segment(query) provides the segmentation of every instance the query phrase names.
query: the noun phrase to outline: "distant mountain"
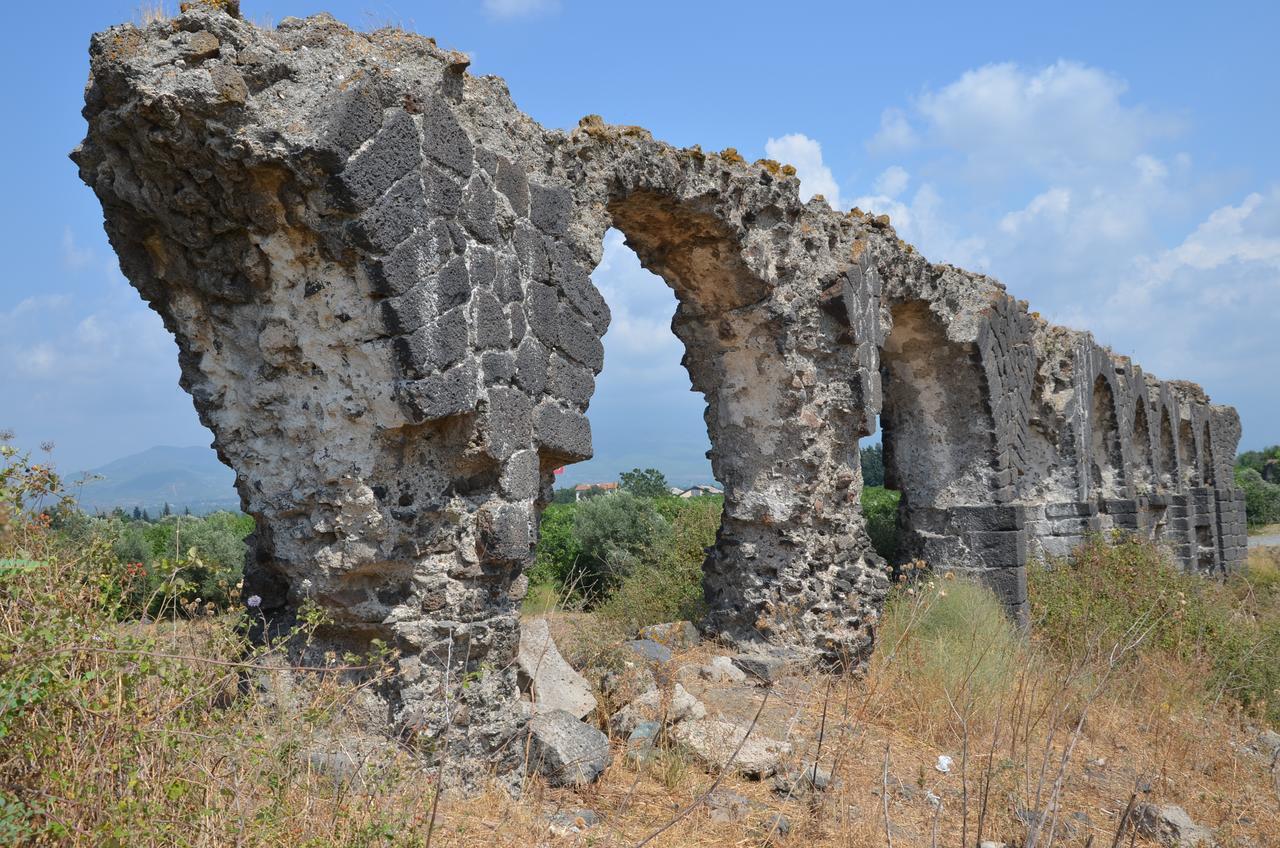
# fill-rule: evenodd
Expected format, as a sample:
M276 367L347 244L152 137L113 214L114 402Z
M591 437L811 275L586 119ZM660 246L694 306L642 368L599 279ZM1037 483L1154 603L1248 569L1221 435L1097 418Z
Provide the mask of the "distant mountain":
M85 473L96 478L84 484L78 499L82 508L91 511L112 509L118 506L130 510L136 507L147 509L154 515L167 503L175 510L190 508L191 512L203 513L220 509L239 509L239 499L233 487L234 473L220 462L212 449L205 447L180 447L159 446L119 459Z

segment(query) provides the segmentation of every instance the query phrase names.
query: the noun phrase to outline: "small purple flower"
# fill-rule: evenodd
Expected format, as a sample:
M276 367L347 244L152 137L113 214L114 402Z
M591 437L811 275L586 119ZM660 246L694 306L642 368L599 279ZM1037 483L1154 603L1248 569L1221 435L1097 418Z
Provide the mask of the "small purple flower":
M251 608L258 608L261 604L262 600L260 596L255 594L248 597L246 601L247 606Z

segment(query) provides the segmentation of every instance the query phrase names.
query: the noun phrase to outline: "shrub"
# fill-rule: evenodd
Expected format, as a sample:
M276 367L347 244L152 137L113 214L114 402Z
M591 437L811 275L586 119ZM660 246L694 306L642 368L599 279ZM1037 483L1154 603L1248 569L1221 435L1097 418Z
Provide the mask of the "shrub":
M960 579L942 578L913 583L901 582L894 587L884 609L877 635L878 648L873 660L880 675L890 674L904 696L913 700L920 713L948 711L948 704L965 705L968 716L979 720L992 717L1012 685L1026 646L996 596L983 585Z
M670 495L668 484L662 472L656 469L636 469L620 474L620 484L622 489L638 497L651 498L658 498Z
M864 486L884 487L885 482L885 473L883 457L883 447L880 443L860 448L860 461Z
M1272 593L1253 585L1247 573L1222 583L1176 569L1156 543L1117 533L1110 538L1099 536L1090 539L1069 558L1032 567L1029 577L1032 620L1037 634L1059 654L1071 658L1146 631L1138 658L1161 654L1204 669L1202 683L1206 697L1228 694L1247 709L1272 721L1280 720L1280 703L1274 696L1280 689L1280 613Z
M654 507L652 501L623 492L595 498L578 503L574 518L574 533L582 551L571 579L589 597L601 597L617 586L623 578L641 564L656 561L662 546L668 542L670 526Z
M1250 467L1236 468L1235 474L1236 482L1245 493L1247 522L1249 526L1256 527L1280 523L1280 484L1270 483L1264 480L1259 472Z
M671 529L669 535L649 549L649 557L625 577L602 605L600 611L602 615L630 629L651 624L683 619L698 620L704 612L702 569L707 549L714 544L721 518L723 499L719 497L703 497L684 499L667 497L658 500L655 506Z
M552 503L544 509L541 518L534 565L529 569L528 578L531 585L547 584L558 589L566 586L581 554L581 546L574 531L575 525L576 503Z
M900 499L900 492L876 486L865 486L862 495L862 508L868 534L877 553L890 563L893 563L896 553L898 539L897 510Z

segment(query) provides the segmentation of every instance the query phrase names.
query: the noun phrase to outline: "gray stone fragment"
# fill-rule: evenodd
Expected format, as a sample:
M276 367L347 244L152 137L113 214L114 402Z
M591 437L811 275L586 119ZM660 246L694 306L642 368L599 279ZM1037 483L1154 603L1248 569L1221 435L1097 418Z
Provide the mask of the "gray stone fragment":
M716 656L708 663L699 668L699 674L703 679L713 682L743 683L748 679L747 674L733 662L732 658L725 656Z
M1141 803L1135 807L1130 819L1131 825L1140 834L1170 848L1208 848L1216 844L1213 830L1195 823L1181 806Z
M561 810L549 815L549 829L553 835L561 837L571 836L582 833L598 825L602 820L600 816L592 810L584 808L576 808L569 810Z
M697 646L701 640L701 636L695 625L686 620L651 625L640 628L637 635L641 638L657 642L674 650L684 650Z
M511 341L511 327L505 312L495 296L489 291L479 291L472 297L473 321L476 331L476 345L482 349L507 349Z
M529 760L531 768L544 775L552 786L584 786L597 780L611 762L612 757L607 737L598 730L581 722L570 713L563 710L553 710L533 716L529 723Z
M525 449L513 453L504 464L500 484L500 488L506 497L517 500L530 500L537 496L540 483L537 452L533 450Z
M427 223L427 198L424 193L422 180L418 173L410 173L401 178L384 194L379 197L354 223L351 231L353 236L361 246L377 254L387 254L417 230L425 227Z
M791 797L800 797L825 792L832 787L832 776L830 772L811 762L806 762L797 767L777 772L773 778L773 786L775 793Z
M775 773L781 761L791 754L791 744L763 736L758 730L748 734L746 727L719 720L706 719L681 722L671 730L672 738L690 748L706 765L722 771L730 769L745 776L762 779Z
M548 372L548 391L580 409L585 409L589 403L595 387L594 375L591 370L572 361L558 354L552 354Z
M627 735L644 721L658 721L670 725L685 721L705 718L707 713L704 705L677 682L671 691L665 692L655 688L634 699L610 718L610 728L616 735Z
M372 141L351 159L336 181L336 188L340 199L353 209L367 208L399 179L418 165L421 156L419 135L413 118L402 109L388 110L381 130Z
M732 662L749 677L764 683L775 683L789 672L789 662L784 658L766 653L748 653L733 655Z
M556 323L557 329L555 347L573 359L597 373L602 369L604 352L602 343L594 330L568 310L561 310Z
M507 198L515 214L522 217L528 217L530 199L528 181L524 169L504 157L499 157L497 173L497 187Z
M589 685L563 658L554 644L546 619L540 618L522 622L520 646L517 661L521 674L521 687L530 694L536 712L540 713L562 709L578 719L584 718L596 709L597 703Z
M461 256L454 256L434 275L433 287L436 294L438 311L442 313L456 306L466 303L471 295L472 285L465 259Z
M575 411L565 409L549 402L543 402L534 410L534 435L539 445L550 455L566 461L579 461L590 458L591 446L590 425L585 416ZM517 382L522 375L518 369ZM517 367L521 364L518 358Z
M672 658L672 652L670 648L652 639L637 639L624 643L624 648L645 661L658 664L668 663Z
M474 149L470 139L445 101L437 97L430 97L422 111L423 137L423 149L427 156L465 176L471 175Z
M706 802L711 820L720 823L731 823L743 821L757 805L746 796L726 789L719 789L709 795Z
M473 411L478 395L475 365L469 363L462 363L441 374L429 376L423 379L403 382L397 388L397 396L408 414L417 422L436 420Z
M546 388L548 376L549 351L532 336L526 336L517 348L514 379L517 385L533 396L541 395Z
M531 208L530 217L533 224L549 235L561 235L566 232L572 213L572 197L568 189L561 186L549 186L530 182L529 187Z

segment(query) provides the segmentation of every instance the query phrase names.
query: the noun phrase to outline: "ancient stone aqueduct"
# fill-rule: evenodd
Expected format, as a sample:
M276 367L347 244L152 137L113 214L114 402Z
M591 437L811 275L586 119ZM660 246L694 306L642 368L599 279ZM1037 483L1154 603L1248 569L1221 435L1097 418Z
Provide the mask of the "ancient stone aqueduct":
M858 446L881 422L890 485L903 491L904 556L982 578L1022 617L1029 557L1066 553L1089 532L1119 527L1165 541L1187 569L1220 573L1244 558L1244 501L1231 476L1239 419L1190 383L1160 380L1079 332L1047 324L991 278L927 261L896 236L887 219L832 210L820 197L803 204L792 168L658 142L646 131L586 117L574 131L547 130L516 109L501 78L469 76L465 57L405 31L354 32L327 16L284 20L272 31L203 7L146 27L120 26L93 37L85 141L72 156L99 199L124 272L177 338L183 381L258 527L245 582L272 627L283 630L306 599L332 615L315 650L365 650L377 638L400 650L397 673L369 707L393 731L439 737L467 759L512 766L520 716L513 659L519 638L517 612L554 468L592 455L588 408L611 315L591 280L607 227L619 228L645 265L676 291L674 326L694 388L705 396L712 465L726 492L722 529L705 565L706 632L737 644L781 646L857 667L868 656L888 578L864 531Z

